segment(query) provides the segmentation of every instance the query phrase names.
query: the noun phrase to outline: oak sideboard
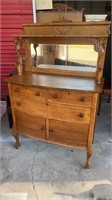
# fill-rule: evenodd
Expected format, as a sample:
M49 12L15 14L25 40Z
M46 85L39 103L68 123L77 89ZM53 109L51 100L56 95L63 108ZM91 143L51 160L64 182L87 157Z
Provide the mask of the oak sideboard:
M18 65L24 66L24 70L21 75L17 74L7 78L9 92L13 117L13 135L16 140L16 148L19 148L20 144L19 139L19 134L21 134L47 142L71 147L84 149L87 151L86 168L90 168L90 158L92 154L92 146L94 138L94 134L96 115L97 111L99 94L101 93L103 85L103 78L102 78L105 56L107 41L109 34L110 22L92 22L70 23L60 23L38 24L27 24L23 26L23 35L14 36L14 41L16 50L18 57ZM22 54L24 50L26 54Z

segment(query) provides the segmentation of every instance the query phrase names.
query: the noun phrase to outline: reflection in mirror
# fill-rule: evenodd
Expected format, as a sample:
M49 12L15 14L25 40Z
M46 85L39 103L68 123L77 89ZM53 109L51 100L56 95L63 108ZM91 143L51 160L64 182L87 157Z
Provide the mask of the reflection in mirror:
M98 53L94 50L94 46L92 45L73 45L53 44L31 44L31 51L32 65L33 67L46 68L50 68L64 70L88 71L95 72L96 70L97 61L98 57Z

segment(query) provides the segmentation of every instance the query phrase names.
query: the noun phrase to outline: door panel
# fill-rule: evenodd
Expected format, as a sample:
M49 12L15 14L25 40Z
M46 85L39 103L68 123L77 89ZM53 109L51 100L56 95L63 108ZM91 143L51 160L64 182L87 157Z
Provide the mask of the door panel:
M76 146L81 146L82 148L82 146L86 147L88 138L89 126L87 125L77 124L66 122L59 121L55 120L50 120L49 123L49 140L52 141L59 143Z
M24 112L17 110L15 110L16 121L16 125L17 131L30 136L39 138L44 139L45 139L45 119L41 117L30 115L32 114L28 114Z

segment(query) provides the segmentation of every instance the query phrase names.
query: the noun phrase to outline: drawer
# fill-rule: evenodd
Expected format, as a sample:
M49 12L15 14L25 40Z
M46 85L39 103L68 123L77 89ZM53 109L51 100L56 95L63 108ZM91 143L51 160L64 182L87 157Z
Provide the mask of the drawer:
M17 110L15 110L16 122L16 127L17 131L26 135L37 138L45 139L45 119L41 117L34 116L30 114L28 114L24 112Z
M61 121L53 120L49 120L49 140L55 142L68 145L75 146L86 147L88 139L89 127L88 125L84 125L80 124L70 123Z
M32 99L38 100L42 100L45 101L46 95L46 90L42 88L31 87L27 87L18 85L13 85L15 84L11 85L11 94L18 96L26 97Z
M89 124L90 122L90 118L91 110L90 108L80 107L69 105L70 106L65 105L50 103L48 103L47 108L47 115L49 119L55 119L69 122L78 123L84 123Z
M48 90L48 101L51 102L55 102L65 104L69 104L82 106L91 107L92 103L92 97L93 97L92 93L78 92L74 91L60 90L54 90L50 89L52 90Z
M12 96L12 104L15 110L18 110L26 112L24 113L32 114L36 116L41 116L45 117L46 115L46 104L44 102L29 100L31 99L26 99L15 96Z

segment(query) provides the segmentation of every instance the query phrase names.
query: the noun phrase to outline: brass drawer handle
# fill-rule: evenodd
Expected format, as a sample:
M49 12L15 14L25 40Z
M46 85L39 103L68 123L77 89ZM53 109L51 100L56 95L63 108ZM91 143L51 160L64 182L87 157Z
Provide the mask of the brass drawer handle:
M51 128L49 132L51 133L54 133L54 130L52 129Z
M80 113L79 116L80 118L84 118L84 114L82 113Z
M41 126L41 130L44 131L45 129L44 125L42 128Z
M21 103L19 102L17 102L17 106L21 106Z
M83 97L81 97L80 101L83 102L85 102L85 98Z
M56 99L58 98L58 95L56 94L54 94L53 98Z
M20 90L21 89L17 88L16 87L15 92L20 92Z
M40 96L40 93L38 92L36 92L36 96Z

